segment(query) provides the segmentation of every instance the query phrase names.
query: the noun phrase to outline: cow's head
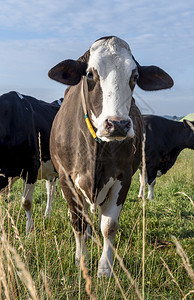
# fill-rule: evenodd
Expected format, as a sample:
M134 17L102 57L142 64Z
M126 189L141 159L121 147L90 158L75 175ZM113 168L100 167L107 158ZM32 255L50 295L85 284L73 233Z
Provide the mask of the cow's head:
M110 141L116 139L121 140L127 137L133 137L134 133L132 120L129 115L133 91L136 84L142 89L150 91L169 88L173 86L173 80L168 74L161 69L155 66L140 66L134 58L127 43L117 37L112 36L98 39L82 57L77 60L66 60L58 64L49 71L49 77L55 80L68 85L74 85L78 84L83 76L87 77L88 98L87 108L93 123L97 130L96 134L104 141Z

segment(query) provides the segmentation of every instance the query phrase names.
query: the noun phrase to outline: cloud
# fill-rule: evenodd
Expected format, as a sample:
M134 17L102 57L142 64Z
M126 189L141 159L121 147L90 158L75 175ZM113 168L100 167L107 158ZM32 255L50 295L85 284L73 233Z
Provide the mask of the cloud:
M15 0L5 0L1 2L0 18L0 22L1 26L9 28L13 28L25 30L25 29L38 31L45 30L49 24L57 26L58 22L58 15L62 10L66 11L69 7L72 2L67 0L62 2L58 0L53 1L49 0L48 1L44 0L37 1L35 0L28 1L22 0L19 1Z
M49 68L65 58L77 58L85 52L97 38L107 35L117 35L128 42L135 58L143 65L155 64L166 70L173 77L175 84L173 91L177 91L174 99L180 95L185 95L190 102L194 84L193 71L194 26L193 28L194 8L193 0L178 1L174 0L147 0L146 5L144 0L129 1L125 0L89 0L75 1L67 0L63 1L59 0L33 0L29 1L23 0L0 0L0 26L1 30L0 37L0 93L6 89L23 89L30 92L33 90L49 99L54 97L56 90L56 97L64 91L65 87L49 80L47 74ZM173 95L161 91L160 95L168 98Z

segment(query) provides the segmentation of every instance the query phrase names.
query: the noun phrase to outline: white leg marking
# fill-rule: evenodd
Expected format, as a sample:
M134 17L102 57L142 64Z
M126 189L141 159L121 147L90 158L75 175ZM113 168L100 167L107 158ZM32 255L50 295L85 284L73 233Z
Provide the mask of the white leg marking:
M52 207L53 199L55 191L56 182L55 177L54 179L50 181L51 180L46 180L47 196L47 203L45 213L45 217L50 217L52 212Z
M148 186L148 194L147 199L152 199L153 201L154 197L154 188L156 181L156 179L154 179L152 183L149 185Z
M112 270L113 261L112 254L112 250L111 246L113 243L115 235L116 234L119 222L119 217L122 207L122 205L117 206L117 202L119 191L120 191L122 187L120 181L117 180L112 187L109 194L109 198L101 207L101 229L104 240L103 251L99 262L98 273L98 277L100 277L104 275L108 277L111 276Z
M35 184L26 184L25 180L24 182L23 180L23 192L21 198L21 202L22 206L24 209L26 213L27 220L26 227L26 234L27 234L33 229L34 225L32 217L33 198L33 194L35 186Z
M88 253L85 243L85 236L79 232L76 232L73 228L76 244L76 248L75 263L77 267L79 267L81 256L84 255L88 261L89 257Z
M139 170L139 175L140 183L140 187L139 191L138 198L142 198L143 196L143 191L144 185L142 173L142 170ZM147 175L146 173L145 180L145 186L147 183Z

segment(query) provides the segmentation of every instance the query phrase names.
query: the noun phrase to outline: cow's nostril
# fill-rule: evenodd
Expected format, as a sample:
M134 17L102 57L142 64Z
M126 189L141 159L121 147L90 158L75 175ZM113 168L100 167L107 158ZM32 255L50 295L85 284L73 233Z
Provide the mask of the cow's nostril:
M104 125L105 129L110 133L110 132L114 131L114 125L113 121L106 119Z
M110 136L124 137L127 136L128 131L130 131L132 124L131 125L131 120L127 120L116 118L107 118L104 123L104 129L106 136L107 134Z
M126 129L130 129L131 125L131 123L129 119L128 121L124 121L124 124L123 124Z

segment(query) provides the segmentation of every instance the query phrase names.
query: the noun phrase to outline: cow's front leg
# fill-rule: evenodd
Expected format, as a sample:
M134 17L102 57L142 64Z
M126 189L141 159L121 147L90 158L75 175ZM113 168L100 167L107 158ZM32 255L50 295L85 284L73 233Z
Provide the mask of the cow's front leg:
M67 183L64 177L59 177L59 179L63 193L68 204L71 218L71 223L73 230L75 238L76 244L76 249L75 262L76 266L79 266L81 257L83 255L88 259L89 257L85 243L85 231L87 226L87 222L86 221L83 213L85 209L83 203L80 196L79 196L74 188L72 182L69 180Z
M147 199L149 199L153 200L154 198L154 187L156 183L156 179L154 179L150 185L148 183L148 194Z
M55 191L56 183L56 178L55 178L51 180L46 180L47 197L47 203L45 213L45 217L49 218L51 216L52 212L52 207L53 199Z
M77 231L73 228L76 244L76 249L75 260L75 264L78 268L79 267L81 258L83 255L88 261L89 259L89 257L87 249L85 243L85 236L82 232L78 231Z
M89 257L87 249L85 242L88 239L89 235L88 237L89 232L91 235L91 229L88 223L86 224L85 218L84 218L83 214L79 212L77 212L76 214L77 207L79 211L88 211L88 207L89 205L87 203L83 202L84 204L84 208L86 209L81 208L80 206L76 204L74 207L74 213L75 219L78 218L79 220L79 222L74 220L75 221L71 224L74 224L73 229L74 234L76 243L76 248L75 263L77 267L79 267L81 258L83 255L88 261L89 259ZM71 220L73 217L74 216L71 216ZM74 225L77 224L76 226Z
M119 222L119 216L122 208L122 204L118 205L117 204L119 193L122 187L120 181L116 181L111 189L109 193L109 197L101 207L101 228L102 234L104 239L103 250L100 260L98 270L98 277L100 277L104 275L108 277L112 276L112 268L113 264L112 249L113 242L118 228Z
M144 177L142 173L142 168L139 168L139 173L140 187L139 191L138 198L143 198L144 187L145 187L148 181L147 174L146 172L145 179L144 181Z
M33 198L33 194L35 186L35 182L34 184L29 184L25 182L25 180L24 179L23 186L23 192L21 198L21 202L22 206L24 209L26 213L27 220L26 227L26 234L27 236L32 229L33 231L34 225L32 217Z

